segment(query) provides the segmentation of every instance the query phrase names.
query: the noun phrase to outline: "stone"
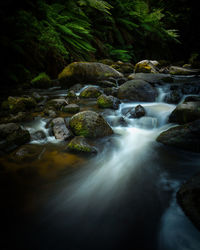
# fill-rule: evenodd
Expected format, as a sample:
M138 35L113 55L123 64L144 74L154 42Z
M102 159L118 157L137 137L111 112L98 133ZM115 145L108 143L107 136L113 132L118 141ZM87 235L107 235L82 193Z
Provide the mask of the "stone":
M146 81L152 85L160 84L162 85L166 83L172 83L173 81L173 79L171 75L169 74L163 74L159 73L155 74L149 73L135 73L128 76L129 81L130 80L142 80Z
M71 132L66 126L64 118L60 117L53 119L51 122L53 133L56 139L60 140L64 140L63 141L68 139L72 137L72 133Z
M67 102L68 101L63 98L59 98L61 99L53 99L47 102L46 107L52 107L56 109L57 110L59 110L64 106L68 104Z
M88 87L84 89L83 89L80 94L80 97L83 98L95 98L99 97L102 93L98 88L94 87Z
M113 134L113 131L109 125L104 119L101 115L93 111L84 111L76 114L71 118L69 124L72 131L75 135L82 136L90 138L96 138L101 137L108 136Z
M144 107L141 105L137 105L135 108L134 112L131 117L134 118L140 118L146 115L144 114L146 113Z
M170 74L175 75L196 75L200 73L200 70L190 69L189 69L182 67L174 66L170 66L169 71Z
M118 98L121 99L125 99L133 101L147 102L151 102L155 101L157 94L157 92L155 88L151 86L148 82L141 80L131 80L126 82L119 87L118 94Z
M158 71L157 66L159 65L158 61L148 60L143 60L139 62L135 65L135 73L158 73Z
M50 77L44 72L41 73L33 79L32 78L31 83L32 87L37 88L48 88L52 87L52 85Z
M37 131L32 134L31 135L31 139L34 140L42 140L46 138L46 135L44 131L40 130L38 131Z
M79 106L76 104L69 104L65 106L62 108L62 110L63 112L70 113L74 114L79 112L80 110L80 106Z
M111 96L107 96L103 94L97 98L97 103L100 108L106 108L117 109L119 108L119 104L122 102L120 101L115 97Z
M69 143L67 147L68 150L76 153L85 153L89 154L93 153L97 153L97 152L96 148L88 144L88 143L85 137L81 136L77 136L73 138Z

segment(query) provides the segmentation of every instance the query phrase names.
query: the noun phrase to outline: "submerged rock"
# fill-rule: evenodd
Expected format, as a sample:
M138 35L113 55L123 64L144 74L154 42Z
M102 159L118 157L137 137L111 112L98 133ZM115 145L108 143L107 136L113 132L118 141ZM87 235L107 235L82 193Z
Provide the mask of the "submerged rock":
M176 123L183 124L199 119L200 119L200 102L196 101L198 102L185 102L181 104L178 105L175 110L171 113L169 117L169 121L172 122Z
M200 120L196 120L196 121L183 125L178 126L171 128L166 131L162 132L156 139L157 141L169 146L173 146L182 149L195 152L200 153Z
M177 200L180 205L185 213L197 228L200 230L200 174L197 174L184 184L181 187L177 193Z
M89 87L85 88L80 94L80 97L83 98L95 98L99 97L102 93L98 88L94 87Z
M9 152L13 150L19 146L24 144L30 141L30 135L28 131L27 130L23 130L18 124L14 123L9 123L5 124L1 124L0 127L0 151L7 152Z
M157 62L159 61L146 60L145 60L138 62L135 66L135 73L157 73L158 71L156 67L157 67L159 63Z
M100 108L105 108L118 109L119 105L122 102L120 101L115 97L111 96L107 96L103 94L104 95L99 96L97 100L97 103Z
M68 150L73 152L80 153L97 153L97 152L96 148L88 144L88 143L85 137L81 136L76 136L76 137L72 139L69 143L67 147Z
M120 86L118 92L118 98L121 99L126 99L134 101L149 102L155 101L155 99L157 95L156 89L151 86L148 82L141 80L130 80Z
M65 67L58 77L61 81L62 85L72 85L72 84L77 82L78 83L83 82L87 83L89 82L108 79L110 77L118 78L123 76L122 73L121 73L109 66L101 63L91 62L74 62Z
M88 137L89 138L94 138L107 136L113 134L113 132L111 128L101 115L95 112L91 111L84 111L77 114L76 114L71 118L69 123L70 127L75 135Z
M66 126L64 118L60 117L59 117L57 118L56 118L51 121L53 133L56 139L62 140L66 140L72 137L72 133L71 132Z

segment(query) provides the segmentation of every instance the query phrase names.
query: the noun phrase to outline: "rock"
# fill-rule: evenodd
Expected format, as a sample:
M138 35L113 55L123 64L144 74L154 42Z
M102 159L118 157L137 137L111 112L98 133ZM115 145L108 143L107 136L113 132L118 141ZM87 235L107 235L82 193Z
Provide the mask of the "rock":
M21 147L11 155L11 159L17 162L28 162L36 160L40 156L41 152L41 148L35 145L25 145Z
M194 83L190 84L186 83L184 84L180 87L178 88L181 88L183 94L187 95L190 94L200 94L200 86L199 81L198 83Z
M68 104L66 100L62 98L58 99L53 99L47 102L46 105L47 109L48 107L52 107L56 109L57 110L59 110L64 106Z
M107 119L109 123L112 127L118 127L116 126L126 127L128 125L125 119L121 116L121 117L116 116L113 118L114 117L110 118L108 117Z
M52 87L52 85L50 77L44 72L41 73L33 79L32 78L31 85L35 88L47 88Z
M146 113L144 107L142 105L138 105L135 107L134 114L131 116L134 118L139 118L146 115L144 114Z
M156 140L166 145L171 146L190 151L200 153L200 120L197 120L190 123L183 125L178 126L168 129L168 130L161 133Z
M9 152L13 150L19 146L24 144L30 141L30 135L28 131L27 130L23 130L18 124L14 123L8 123L6 124L0 124L0 151L7 152Z
M117 79L117 82L119 86L128 81L128 78L125 77Z
M104 94L109 95L113 95L111 96L117 97L118 93L118 88L113 87L111 88L104 88Z
M62 108L63 113L64 112L70 113L74 114L79 112L80 110L80 106L79 106L76 104L70 104L65 106Z
M76 99L77 98L76 94L74 90L69 90L66 97L69 98L75 98Z
M187 182L182 185L177 193L177 200L180 205L185 213L197 228L199 231L200 229L200 175L198 172L198 174L189 179Z
M99 63L105 64L110 66L115 62L113 60L109 59L103 59L99 60Z
M98 85L101 87L116 87L117 85L117 84L107 80L101 80L103 81L98 81L97 84Z
M83 98L95 98L99 97L102 93L98 88L94 87L88 87L84 89L83 89L80 94L80 97Z
M0 119L0 123L14 123L27 122L32 120L33 118L31 114L27 112L19 112L16 114L8 114L7 116L3 117Z
M103 94L102 95L98 97L97 102L98 106L101 108L106 108L117 109L119 108L119 104L122 103L115 97L111 96L107 96Z
M89 138L94 138L108 136L112 134L113 134L113 132L111 128L101 115L95 112L91 111L84 111L74 115L70 120L69 125L70 123L70 127L75 135L88 137Z
M97 152L96 148L88 144L87 139L86 141L85 137L81 136L76 136L76 137L72 139L69 143L67 147L68 150L73 152L80 153L97 153Z
M192 65L190 64L185 64L181 67L188 69L192 69Z
M59 74L58 79L60 79L62 85L64 85L68 86L73 84L74 83L87 83L100 80L105 80L109 78L110 77L118 78L119 77L123 77L122 73L119 72L107 65L101 63L91 62L74 62L65 67L61 73Z
M165 96L164 101L171 104L175 104L179 103L183 96L181 89L178 89L170 91L170 93L169 93Z
M111 67L124 74L128 73L132 73L134 70L134 65L132 64L131 63L118 61L118 62L113 63L111 66Z
M9 96L7 100L2 103L2 108L7 110L12 113L16 113L25 111L29 111L34 108L35 108L37 104L35 100L31 97L15 97Z
M70 87L69 91L79 92L84 86L83 84L78 83L76 84L71 87Z
M34 92L33 91L32 96L36 101L36 102L40 102L45 98L36 92Z
M44 110L44 114L51 118L55 118L57 115L57 113L53 110L47 108Z
M137 79L147 81L149 83L153 85L158 84L172 83L173 81L173 79L171 75L167 74L163 74L159 73L155 74L149 73L135 73L128 76L129 81L130 80L139 80Z
M184 124L195 120L200 119L200 102L184 102L186 103L179 104L174 111L170 114L169 119L170 122L178 123L180 124Z
M173 75L195 75L200 73L200 70L190 69L185 68L176 66L171 66L169 69L169 73Z
M71 132L66 126L64 118L59 117L54 119L51 122L53 133L56 139L62 140L66 140L72 137L72 133Z
M46 138L46 135L44 131L40 130L38 131L37 131L32 134L31 135L31 139L34 140L42 140Z
M139 62L135 65L135 73L158 73L158 71L157 66L160 64L156 61L148 60L144 60Z
M184 99L184 103L189 102L200 102L200 96L188 96Z
M118 98L121 99L126 99L134 101L149 102L155 101L157 94L156 90L147 82L142 80L130 80L120 86L118 92Z

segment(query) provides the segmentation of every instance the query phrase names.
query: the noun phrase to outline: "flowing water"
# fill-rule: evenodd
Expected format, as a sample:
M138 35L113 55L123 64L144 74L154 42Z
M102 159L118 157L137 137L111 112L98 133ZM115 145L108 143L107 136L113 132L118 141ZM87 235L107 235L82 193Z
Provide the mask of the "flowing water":
M51 135L42 141L32 141L31 144L45 145L45 151L43 157L34 163L27 163L30 165L41 164L40 179L36 181L24 172L21 176L13 178L18 184L26 178L27 183L22 185L16 192L10 192L11 206L18 199L18 209L10 208L5 213L5 235L10 235L10 241L5 241L3 249L9 249L12 243L13 249L42 250L133 250L200 250L200 234L184 214L176 201L176 192L182 183L199 170L200 155L164 146L156 142L156 137L163 131L175 125L167 122L169 114L174 110L175 106L162 102L168 89L167 85L158 89L159 95L155 103L141 103L146 111L146 116L139 119L130 119L126 114L129 109L135 107L139 103L122 103L117 111L106 111L102 114L112 126L115 133L112 137L98 140L99 154L90 158L79 158L63 151L64 145L60 144ZM23 125L31 132L42 129L48 136L48 131L45 126L45 119L38 118L32 123ZM77 166L69 171L65 171L70 165ZM119 120L122 116L125 122L120 125ZM58 96L63 96L63 92L57 92ZM27 186L29 190L22 190Z

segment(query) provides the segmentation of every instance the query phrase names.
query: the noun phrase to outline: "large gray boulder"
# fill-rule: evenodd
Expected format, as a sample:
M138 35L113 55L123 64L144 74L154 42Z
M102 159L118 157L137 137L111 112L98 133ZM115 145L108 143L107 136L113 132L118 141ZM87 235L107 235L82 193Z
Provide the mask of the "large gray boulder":
M157 94L157 92L155 88L151 86L148 82L141 80L131 80L126 82L119 87L118 94L118 98L121 99L126 99L134 101L149 102L155 101Z
M94 138L108 136L114 133L109 125L101 115L93 111L84 111L76 114L70 119L69 123L70 127L75 135L80 136L82 136L90 138Z
M185 213L198 229L200 230L200 174L197 174L186 182L186 183L183 184L177 193L177 200L180 205Z
M53 133L56 139L61 140L66 140L72 137L72 133L71 132L66 126L64 118L60 117L59 117L57 118L56 118L51 121Z
M176 108L171 114L169 117L169 121L175 123L184 124L195 120L200 119L200 102L198 101L196 102L185 102L181 104L179 104Z
M58 79L60 79L62 85L71 85L75 83L85 82L86 83L94 81L102 80L106 80L110 77L119 78L119 77L123 77L123 74L121 73L109 66L101 63L91 62L74 62L65 67L61 73L59 74Z
M158 84L163 84L167 82L168 83L172 83L173 81L173 79L171 75L169 74L163 74L159 73L155 74L149 73L135 73L128 76L129 81L130 80L143 80L148 82L153 85Z
M156 139L157 141L169 146L173 146L182 149L194 152L200 153L200 120L196 120L196 121L183 125L178 126L171 128L166 131L162 132Z

